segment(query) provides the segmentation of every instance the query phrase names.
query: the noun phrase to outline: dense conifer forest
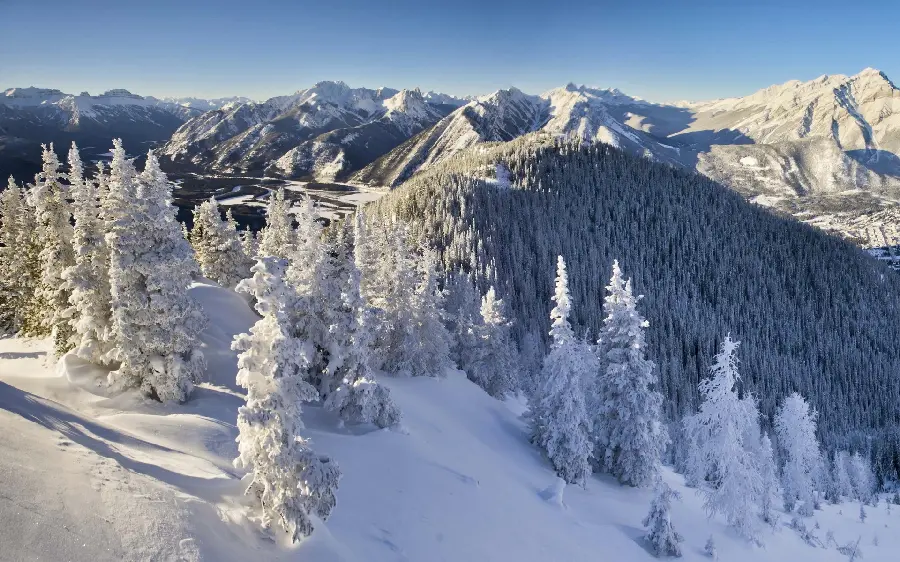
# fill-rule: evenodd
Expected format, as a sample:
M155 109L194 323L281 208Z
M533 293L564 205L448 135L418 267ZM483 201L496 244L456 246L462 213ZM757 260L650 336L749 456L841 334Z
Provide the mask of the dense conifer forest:
M536 340L548 344L550 299L557 254L566 257L573 300L571 318L578 334L590 333L593 340L601 329L604 287L616 258L633 281L636 293L645 295L639 304L650 324L647 330L648 355L658 366L665 415L672 423L697 410L698 386L726 333L740 341L741 392L757 396L765 428L771 428L777 404L793 391L806 395L818 413L819 436L827 449L846 448L871 454L881 475L897 473L900 412L900 355L895 352L900 331L900 277L852 245L752 205L708 178L628 155L605 144L587 145L531 136L518 141L473 151L417 176L370 207L369 215L410 223L412 234L437 247L444 270L473 272L483 292L491 284L510 306L514 334L526 356ZM674 430L675 456L679 456L681 435Z

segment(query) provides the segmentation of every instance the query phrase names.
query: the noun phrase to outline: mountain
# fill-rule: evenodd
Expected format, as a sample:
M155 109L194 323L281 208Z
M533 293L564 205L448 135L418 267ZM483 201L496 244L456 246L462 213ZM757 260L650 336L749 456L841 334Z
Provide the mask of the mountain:
M229 172L268 173L289 177L339 178L362 167L408 138L435 123L463 102L445 95L409 90L351 88L342 82L321 82L308 89L299 91L292 95L275 97L260 103L244 103L209 112L192 119L179 128L160 152L170 166Z
M30 180L40 168L40 144L53 142L58 153L64 157L70 143L74 141L78 143L85 158L93 160L109 150L112 138L119 137L136 151L142 151L168 138L185 121L199 114L199 110L176 103L137 95L123 89L111 90L95 97L85 92L78 95L67 94L56 89L31 88L10 88L0 93L0 172L5 176L11 174L21 181Z
M615 258L643 297L640 308L651 324L647 332L649 357L657 363L667 418L674 423L698 406L697 384L704 377L719 343L728 332L740 342L742 389L757 396L767 427L781 399L795 390L806 396L819 414L819 436L829 449L838 446L867 450L866 439L873 436L881 474L894 474L900 423L900 357L891 351L900 335L900 308L893 305L900 294L900 278L886 266L847 242L749 203L728 188L692 171L654 162L604 144L564 141L547 133L534 133L510 142L468 151L425 169L366 208L371 220L398 220L412 225L411 236L437 247L445 271L474 271L483 291L493 284L510 308L518 341L547 338L556 255L566 258L577 333L598 334L604 318L602 294ZM675 423L676 452L683 449Z
M159 99L162 102L175 104L202 111L209 111L217 109L221 109L225 110L236 105L252 102L249 98L238 96L229 97L206 99L191 97L167 97Z
M512 88L470 102L354 175L354 181L394 187L410 176L478 143L505 141L536 131L593 141L600 141L655 161L697 170L758 202L862 242L869 238L872 230L894 229L892 221L884 220L884 209L895 207L900 196L900 91L881 71L867 69L854 76L824 76L808 82L793 81L764 89L746 97L695 103L658 104L625 95L617 90L601 90L570 84L533 97Z

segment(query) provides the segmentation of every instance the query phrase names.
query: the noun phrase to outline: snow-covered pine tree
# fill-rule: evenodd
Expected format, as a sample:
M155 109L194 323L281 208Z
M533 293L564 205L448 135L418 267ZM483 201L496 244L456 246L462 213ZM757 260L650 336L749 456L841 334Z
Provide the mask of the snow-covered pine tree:
M247 404L239 408L237 424L239 455L234 462L236 467L248 470L249 483L246 493L257 497L261 503L263 527L268 529L279 523L295 542L313 532L312 515L327 519L336 502L335 495L341 475L338 465L326 456L318 455L311 449L309 440L302 437L303 424L300 417L302 404L319 398L316 390L306 381L315 350L313 343L291 337L292 323L288 310L296 297L292 289L284 281L286 261L275 257L262 257L253 268L253 277L238 284L237 290L251 294L256 302L255 308L263 317L251 328L250 333L237 335L232 347L239 352L237 383L247 389Z
M360 274L349 246L349 224L343 224L332 256L337 262L335 279L341 286L339 303L334 307L329 335L329 361L325 371L340 384L325 399L325 407L338 412L342 418L353 423L373 423L380 427L387 427L400 421L400 410L394 403L387 388L377 383L369 363L370 351L373 336L371 332L372 316L360 292Z
M479 301L478 293L471 277L460 269L448 275L444 285L445 301L445 313L448 329L452 335L451 358L455 363L471 377L470 368L471 351L476 347L476 327L480 321Z
M371 251L361 269L363 273L363 293L369 305L376 311L375 340L373 348L374 367L393 373L398 372L402 355L402 347L407 331L413 330L413 297L417 285L416 257L411 248L407 230L403 225L376 224L367 246ZM361 263L358 255L356 263Z
M21 189L10 175L6 189L0 192L0 334L16 334L22 329L27 305L30 299L33 288L33 280L29 271L29 261L27 257L32 245L31 226L28 221L30 210L27 206Z
M70 309L68 313L74 333L75 352L79 357L96 364L108 364L113 361L115 345L112 335L112 311L110 307L111 293L109 282L109 264L105 238L105 226L100 218L100 196L97 185L84 177L82 163L74 141L68 156L69 167L68 178L70 186L69 194L73 201L72 209L75 223L72 241L75 263L62 272L69 295Z
M257 248L258 244L255 233L249 228L240 231L237 220L234 217L232 209L228 208L226 212L225 221L229 229L234 232L238 240L238 269L241 279L250 277L252 274L250 270L256 261Z
M437 254L431 249L424 249L418 264L419 281L412 296L411 322L404 326L404 332L400 349L395 350L398 356L394 372L415 376L443 376L446 370L454 366L450 356L451 337L444 324L442 317L443 295L438 285Z
M869 461L866 457L862 456L859 452L855 452L850 458L848 466L848 470L853 487L855 498L862 503L866 503L871 500L876 488L876 480Z
M468 351L463 351L466 360L465 369L470 379L481 387L491 396L501 399L517 390L518 370L519 370L517 352L510 333L512 323L507 318L503 300L496 297L495 290L492 285L482 299L480 311L480 321L472 327L474 338Z
M258 253L259 256L273 256L287 259L292 253L296 245L296 234L293 227L293 218L290 213L291 201L285 198L285 190L281 188L270 194L266 212L266 224L260 233Z
M654 484L659 475L662 455L669 441L667 429L661 420L662 395L654 389L658 383L653 362L646 359L644 329L650 324L637 312L636 304L643 297L633 295L630 279L624 280L618 261L614 261L612 276L608 285L604 305L605 317L599 345L602 351L601 368L594 391L595 407L594 428L596 461L622 483L633 486L649 486Z
M760 513L764 522L771 525L775 525L777 521L776 509L781 501L781 487L779 481L772 442L768 435L764 433L761 438L757 459L759 464L759 470L762 481L760 504Z
M791 393L784 401L775 418L775 430L779 445L783 453L784 463L782 470L782 479L786 509L791 512L798 501L802 502L800 515L812 516L815 491L815 476L821 460L821 455L816 436L816 411L810 411L809 405L799 393Z
M686 430L690 436L689 466L695 473L693 479L698 482L708 479L708 484L699 490L704 497L704 506L709 514L722 514L730 526L749 539L756 540L757 530L755 522L762 493L762 479L751 451L753 444L745 442L750 436L759 435L759 416L755 400L751 397L740 399L735 387L739 379L736 352L739 343L726 336L710 370L710 377L701 381L699 388L702 400L699 411L685 420Z
M592 445L590 439L590 423L585 404L584 377L596 366L590 348L576 338L568 319L571 307L571 299L568 288L568 276L563 256L558 256L555 293L552 298L555 304L551 312L551 348L543 363L541 387L533 403L530 418L532 429L532 441L546 453L558 475L568 483L584 485L591 471L589 462L592 455Z
M649 529L644 539L650 544L652 552L658 557L681 557L681 544L684 539L674 528L671 521L671 502L675 499L680 499L680 495L664 483L660 483L657 493L652 502L650 510L643 522L643 526Z
M708 556L714 560L718 560L718 555L716 546L712 535L710 535L704 547L704 553Z
M840 503L844 497L851 498L855 498L855 491L849 470L850 456L847 451L835 451L833 455L832 466L832 472L830 481L832 489L830 494L830 498L833 503Z
M240 231L240 236L242 251L246 259L251 264L248 268L248 276L249 274L249 270L256 261L259 250L259 239L256 232L248 228ZM230 218L229 220L234 220Z
M183 237L170 202L170 187L153 154L149 152L143 173L138 177L120 142L117 138L114 143L109 183L109 203L111 227L105 238L110 252L110 272L114 331L120 368L110 374L110 384L119 387L138 387L147 395L162 401L182 402L188 398L195 382L199 380L206 365L198 338L207 323L202 310L187 292L191 282L191 272L197 268L190 245Z
M247 276L249 270L245 271L246 260L238 233L233 222L222 219L216 200L212 197L196 207L193 212L193 227L189 234L189 240L193 248L203 276L227 288L234 288L239 281Z
M540 334L536 329L532 328L529 332L526 333L522 342L520 350L520 378L519 385L529 400L534 400L537 392L540 387L541 370L544 354L545 356L544 347Z
M64 270L74 264L74 255L71 244L72 236L71 216L67 200L66 190L60 179L60 164L52 145L43 147L43 167L30 194L31 202L36 214L35 236L40 246L39 257L40 275L28 314L29 318L25 325L27 336L52 336L55 352L59 357L73 347L73 331L67 314L69 307L69 292L62 276Z

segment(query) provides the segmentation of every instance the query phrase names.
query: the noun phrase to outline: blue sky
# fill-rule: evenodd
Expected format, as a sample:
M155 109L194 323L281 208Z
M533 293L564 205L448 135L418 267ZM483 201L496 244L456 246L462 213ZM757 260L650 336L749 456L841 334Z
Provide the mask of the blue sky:
M74 93L124 87L141 94L213 97L239 94L259 99L292 92L321 80L343 80L353 86L421 87L456 94L481 94L512 85L533 94L570 82L619 89L651 100L704 99L744 94L791 79L810 79L823 74L853 74L868 66L878 68L900 83L900 3L895 0L844 2L799 0L786 5L775 1L586 1L580 0L532 1L335 0L312 2L301 0L117 0L0 0L0 88L36 85Z

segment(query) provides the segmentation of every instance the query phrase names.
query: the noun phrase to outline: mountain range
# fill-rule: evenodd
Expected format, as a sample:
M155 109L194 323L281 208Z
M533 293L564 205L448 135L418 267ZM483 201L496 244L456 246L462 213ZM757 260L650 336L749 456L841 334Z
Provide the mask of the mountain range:
M632 97L613 89L600 90L571 84L536 97L511 88L472 101L349 178L353 181L394 187L418 172L481 143L507 141L535 132L602 142L655 161L696 170L728 186L757 203L774 208L862 242L874 237L896 239L896 206L900 192L900 91L882 72L868 68L854 76L823 76L808 82L793 81L761 90L749 96L697 103L685 102L658 104Z
M485 143L506 142L534 133L603 142L654 161L697 171L735 190L752 201L871 246L897 240L900 211L900 91L883 72L867 68L854 76L835 75L771 86L745 97L699 102L653 103L613 89L599 89L571 84L534 96L512 88L471 99L417 90L352 88L343 82L322 82L293 94L257 102L242 98L201 99L140 97L117 89L98 96L65 94L57 90L22 88L6 90L0 98L0 172L26 179L35 171L39 141L65 146L73 139L89 151L106 152L111 137L120 136L135 153L160 143L159 153L166 170L211 173L235 173L394 187L426 168Z
M161 151L161 155L173 166L210 171L267 174L296 178L312 177L325 180L343 179L422 131L432 126L465 102L447 95L413 90L352 88L341 82L320 82L314 86L291 95L275 97L260 103L244 103L203 114L180 127Z
M60 90L30 87L8 89L0 93L0 170L5 176L11 174L21 181L30 180L32 175L40 169L40 144L53 142L60 154L64 155L72 141L77 142L85 158L93 160L110 149L112 138L121 137L131 150L139 152L169 139L174 131L183 123L214 107L226 107L230 104L244 102L246 98L225 98L216 100L178 99L160 99L136 95L124 89L114 89L99 95L91 95L86 92L76 95L64 93Z

